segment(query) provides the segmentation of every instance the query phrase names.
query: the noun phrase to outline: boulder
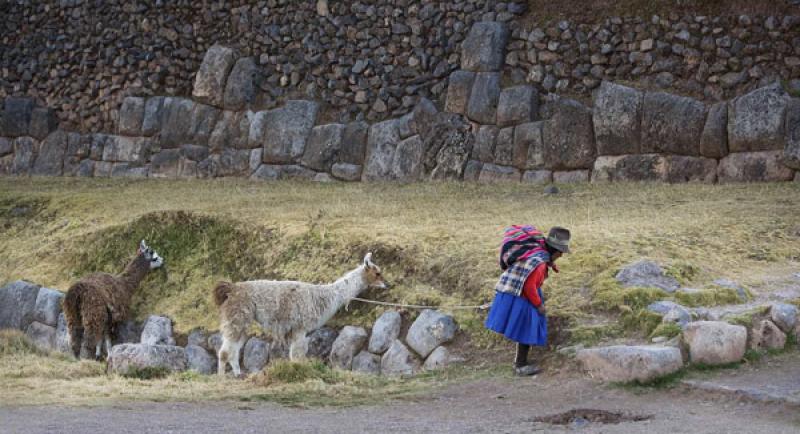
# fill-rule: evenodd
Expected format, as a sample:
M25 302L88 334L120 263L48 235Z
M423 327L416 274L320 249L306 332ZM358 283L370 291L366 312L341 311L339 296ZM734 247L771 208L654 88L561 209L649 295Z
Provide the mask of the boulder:
M63 163L66 152L67 144L67 134L61 130L57 130L52 133L44 140L40 143L38 154L33 165L31 173L34 175L59 176L63 174Z
M251 151L246 149L239 150L231 148L225 148L221 153L212 155L199 163L197 167L198 175L206 178L236 176L244 176L250 173L250 163Z
M397 144L394 154L389 179L407 182L415 181L420 179L423 173L423 160L425 153L424 145L420 136L416 135L403 140Z
M337 163L332 165L331 169L331 173L335 178L347 181L358 181L361 177L362 170L362 166L346 163Z
M173 372L179 372L187 369L187 357L184 348L170 345L152 345L141 343L137 344L124 344L113 346L108 357L108 372L125 375L134 369L151 368L165 368Z
M33 109L29 129L29 135L39 140L42 140L58 128L58 120L54 110L47 108L38 107Z
M757 182L764 181L768 182L779 181L788 181L792 180L794 176L794 172L782 163L782 151L763 151L761 152L752 152L732 153L720 160L717 175L719 182Z
M472 89L475 79L475 73L463 70L456 70L450 74L444 109L447 112L461 114L467 114L467 109Z
M643 99L641 127L641 152L646 153L658 152L662 153L693 156L701 155L698 144L703 130L706 113L705 104L692 98L660 92L647 92Z
M419 359L399 340L395 340L386 352L381 359L381 373L388 376L405 375L412 375L420 369L421 363Z
M378 123L372 125L369 130L365 162L362 173L362 180L367 181L374 181L391 179L392 173L392 165L396 148L400 141L400 137L397 120L392 119Z
M711 158L721 158L728 154L727 119L728 116L727 103L720 102L712 105L709 109L703 130L699 142L701 156Z
M123 101L119 111L118 134L126 136L141 136L145 109L145 99L140 97L126 97Z
M594 104L593 119L598 155L604 156L609 155L636 154L640 153L641 133L640 129L641 123L643 99L642 91L604 81L594 94Z
M663 316L662 321L664 323L673 323L679 325L683 329L692 321L692 317L690 312L682 306L676 306L670 310Z
M527 85L522 85L503 89L500 94L497 107L497 125L501 127L516 125L521 123L530 122L538 119L538 91L533 86Z
M530 145L528 141L524 140L515 143L514 137L515 127L508 127L499 130L496 139L494 151L494 164L505 166L509 166L513 165L516 157L517 161L522 160L527 158L523 151ZM536 125L540 124L538 122L526 129L525 139L535 140ZM539 149L535 144L533 149ZM537 161L533 157L531 161ZM521 149L516 149L518 145Z
M94 171L92 176L97 177L110 177L112 172L114 163L113 162L99 161L94 162Z
M208 353L206 349L201 346L189 344L185 347L186 363L186 368L189 370L193 370L201 374L209 375L215 372L217 367L217 359Z
M550 104L551 118L543 123L542 133L544 165L547 169L556 170L563 170L586 169L591 168L596 156L596 152L591 109L574 100L563 98L558 98Z
M600 156L595 160L592 172L592 182L623 181L665 181L667 176L668 168L668 164L666 158L660 155L654 154L642 154L638 155L610 156Z
M377 354L381 354L387 350L394 340L398 338L400 331L402 321L399 312L392 310L388 310L379 317L374 324L372 330L368 345L369 352Z
M241 110L254 101L256 95L255 76L258 70L255 62L252 57L245 57L237 60L230 72L225 85L223 100L223 106L229 110Z
M342 134L342 138L339 157L339 162L361 166L364 162L368 135L371 126L365 122L351 122L346 125Z
M478 123L492 125L496 124L497 118L497 106L499 101L500 91L500 73L483 72L476 75L470 95L467 110L467 114L468 118Z
M489 163L493 163L494 161L495 144L499 129L494 126L481 126L475 135L475 142L473 146L471 158L478 161Z
M484 163L480 161L474 160L469 160L466 165L464 170L463 181L478 181L482 167Z
M34 102L32 98L26 97L6 97L5 101L3 114L0 118L3 124L0 127L0 135L8 137L29 136L29 129L34 108Z
M209 156L209 148L203 146L188 144L180 146L180 154L183 158L194 161L201 161L205 159Z
M12 140L9 139L4 137L0 137L0 157L10 154L13 152L13 144Z
M435 310L425 309L419 316L411 326L406 337L406 341L411 348L424 358L428 356L435 348L452 340L455 336L458 327L453 318Z
M34 321L25 329L25 334L36 347L43 351L53 351L56 347L56 338L57 332L56 327L51 326Z
M217 121L222 111L215 107L204 104L195 104L191 119L188 142L197 145L207 146L211 136L214 132Z
M338 336L338 332L334 329L326 326L321 327L321 328L314 330L307 335L308 343L306 356L310 358L317 358L322 360L326 360L330 354L334 342Z
M552 173L553 181L555 183L585 183L589 182L590 174L588 170L573 170L571 171L556 171Z
M450 355L449 351L446 347L440 346L435 349L426 359L423 365L423 369L427 371L439 370L446 368L449 364L450 359Z
M661 301L654 302L647 306L647 310L661 315L665 315L669 312L674 309L680 309L687 310L683 306L677 303L671 301L663 300Z
M360 352L367 340L367 333L362 327L349 326L345 326L340 332L337 338L333 343L330 355L330 364L334 367L346 370L351 370L353 358Z
M39 290L36 300L32 319L40 323L53 327L57 326L58 318L61 312L61 302L65 294L57 290L42 287Z
M200 66L196 74L194 84L192 95L197 101L219 107L223 105L227 79L235 62L235 53L233 49L214 44L206 53Z
M745 327L718 321L697 321L689 324L683 332L683 340L688 345L691 362L711 365L721 365L740 361L743 357L746 349L747 339L747 331Z
M144 163L147 158L150 146L150 141L144 138L138 137L137 138L120 136L107 136L103 150L103 160L114 162L127 162Z
M784 148L783 161L786 166L800 171L800 98L792 98L790 103L787 108L786 113L785 129L786 141Z
M195 102L189 99L174 97L165 99L161 114L162 118L160 129L160 146L165 149L178 147L183 144L191 143L193 139L192 134L192 126L195 110Z
M150 176L157 178L174 178L178 176L180 166L181 154L180 149L167 149L155 154L151 157Z
M791 99L779 82L771 85L757 89L730 101L728 107L728 146L731 153L776 150L782 150L785 144L784 125L784 115Z
M770 310L770 317L772 321L776 325L785 333L789 333L794 330L798 322L798 309L794 305L782 303L772 303Z
M553 172L548 170L534 170L532 171L525 171L522 176L522 182L532 184L548 184L553 182Z
M141 339L142 329L142 324L132 320L127 320L116 326L115 332L112 338L113 345L127 343L139 343Z
M150 345L174 345L175 341L172 336L172 323L171 319L162 316L150 315L145 322L141 335L140 343Z
M342 124L329 124L317 126L312 129L307 142L304 153L299 162L305 166L318 171L330 171L332 165L336 162L340 150L342 146L342 139L346 126Z
M461 67L466 70L480 72L499 71L503 65L505 60L505 46L508 40L510 33L508 27L505 23L494 21L480 21L473 24L461 47Z
M243 370L248 373L255 373L261 371L268 363L270 355L270 345L265 341L255 337L251 337L244 346L243 357Z
M514 129L513 147L512 154L512 165L517 168L521 169L536 170L544 168L546 155L546 150L543 138L543 126L544 122L532 122L519 125Z
M362 351L352 359L352 371L368 374L376 375L380 375L381 371L381 358L379 355L373 354L367 351Z
M198 328L191 330L187 338L187 345L193 345L200 346L207 349L211 349L208 345L208 337L206 332L203 329Z
M40 291L40 286L21 280L10 283L0 288L0 329L7 328L21 330L25 330L29 324L33 321L37 298Z
M319 105L313 101L291 100L286 102L284 107L263 112L263 136L262 141L264 145L263 163L278 164L292 163L303 155L308 137L314 125ZM250 135L253 139L253 129L251 125Z
M14 159L11 168L11 173L13 174L20 175L29 174L37 157L39 147L39 143L29 137L19 137L14 140Z
M484 163L481 168L480 174L477 181L484 183L501 182L519 182L521 179L521 173L518 169L511 167L495 165L495 164Z
M649 346L611 346L605 347L584 349L577 351L576 358L592 375L605 381L620 382L630 382L634 381L647 382L680 370L683 366L681 351L677 348L671 347Z
M617 274L615 279L624 287L642 287L659 288L669 293L673 293L678 289L680 285L674 278L664 275L662 268L657 264L651 261L645 260L641 260L623 267Z
M146 178L149 174L149 165L140 166L138 163L131 163L124 162L120 163L114 163L111 170L111 176L114 177L139 178Z
M786 343L786 334L782 331L770 320L760 320L754 327L752 331L752 337L750 345L752 349L759 350L783 349Z
M665 180L671 183L681 183L690 182L713 183L717 177L717 160L709 158L669 155L665 157L667 170Z
M474 146L474 138L471 125L463 116L450 113L439 113L429 117L425 122L418 123L424 154L422 163L424 172L429 179L438 180L462 180L464 169Z
M147 99L145 103L142 120L141 129L141 134L144 136L152 136L161 131L162 118L165 114L165 101L169 99L171 102L171 97L155 96Z
M214 151L219 151L226 148L245 149L249 149L255 146L260 146L256 143L250 143L249 138L249 134L251 127L250 120L245 114L226 110L221 113L208 140L208 148Z

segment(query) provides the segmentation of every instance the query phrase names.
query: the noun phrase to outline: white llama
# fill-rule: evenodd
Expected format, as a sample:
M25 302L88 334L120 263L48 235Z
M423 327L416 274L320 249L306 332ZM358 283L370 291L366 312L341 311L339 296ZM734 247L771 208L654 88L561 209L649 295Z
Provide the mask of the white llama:
M371 253L367 253L362 264L333 283L321 285L295 281L280 281L258 280L233 283L221 282L214 288L214 300L220 311L223 343L218 353L218 373L223 376L227 363L231 365L234 375L240 376L239 353L246 340L246 333L253 320L257 321L266 333L272 337L273 342L281 344L290 343L289 357L293 361L307 342L305 338L307 333L324 325L345 304L369 287L386 288L380 268L371 261Z

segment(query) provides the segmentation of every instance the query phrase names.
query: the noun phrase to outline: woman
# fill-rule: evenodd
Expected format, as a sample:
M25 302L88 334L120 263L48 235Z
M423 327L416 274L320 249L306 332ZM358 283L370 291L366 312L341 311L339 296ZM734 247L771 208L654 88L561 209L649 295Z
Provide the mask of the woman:
M500 265L503 272L495 288L496 294L485 323L486 327L517 343L517 350L514 365L514 374L524 376L535 375L541 371L533 364L529 364L527 359L530 345L545 346L547 342L547 326L546 311L541 287L548 274L548 267L558 272L555 262L563 253L569 253L570 231L560 227L552 227L546 239L542 233L532 226L512 226L506 230L500 253Z

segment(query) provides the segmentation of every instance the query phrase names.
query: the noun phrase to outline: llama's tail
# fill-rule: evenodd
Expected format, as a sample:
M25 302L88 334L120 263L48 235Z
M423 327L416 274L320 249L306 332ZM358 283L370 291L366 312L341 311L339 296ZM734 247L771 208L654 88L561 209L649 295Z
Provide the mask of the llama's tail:
M221 306L229 297L232 292L236 290L236 286L230 282L221 281L215 286L213 293L214 301L217 306Z

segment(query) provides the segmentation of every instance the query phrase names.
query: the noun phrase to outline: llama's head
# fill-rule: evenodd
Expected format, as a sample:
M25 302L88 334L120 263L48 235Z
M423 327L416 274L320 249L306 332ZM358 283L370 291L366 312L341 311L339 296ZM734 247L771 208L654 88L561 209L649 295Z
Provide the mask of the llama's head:
M138 248L137 255L141 255L145 259L148 261L150 270L155 269L161 267L164 263L164 259L155 251L151 248L147 246L145 240L141 240Z
M382 289L386 289L387 285L383 278L380 268L376 264L371 261L372 253L370 252L365 255L363 263L365 276L368 286Z

